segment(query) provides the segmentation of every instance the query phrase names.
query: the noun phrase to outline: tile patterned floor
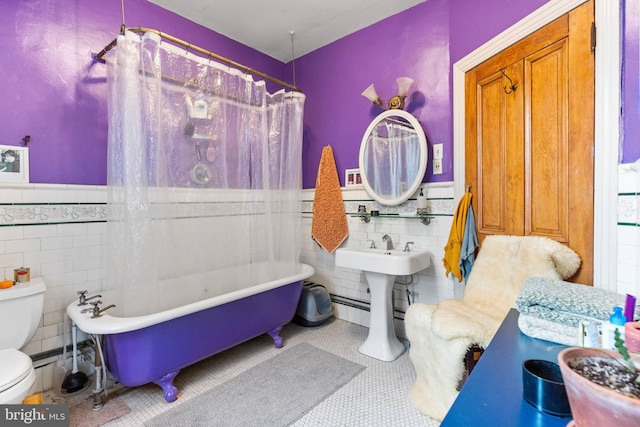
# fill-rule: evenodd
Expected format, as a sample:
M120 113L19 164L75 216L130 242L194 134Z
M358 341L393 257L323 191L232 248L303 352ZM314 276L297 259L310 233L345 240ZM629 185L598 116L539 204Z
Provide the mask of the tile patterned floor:
M437 427L439 423L420 414L408 400L407 391L415 379L415 374L407 352L394 362L383 362L360 354L357 349L367 336L368 328L340 320L332 320L318 327L307 328L294 324L285 325L281 333L286 347L305 342L324 350L366 366L364 371L294 423L294 427L321 426L422 426ZM232 378L247 369L275 355L279 350L274 347L270 336L264 335L259 337L182 370L173 383L180 389L179 401L185 401ZM110 427L142 426L145 421L170 408L172 404L165 402L160 387L151 384L130 389L123 389L117 394L130 407L131 412L104 425Z

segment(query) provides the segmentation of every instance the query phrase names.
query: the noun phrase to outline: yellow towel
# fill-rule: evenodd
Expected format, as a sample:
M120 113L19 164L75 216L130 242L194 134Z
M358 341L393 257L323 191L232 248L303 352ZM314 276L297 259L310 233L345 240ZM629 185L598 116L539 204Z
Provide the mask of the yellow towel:
M331 146L324 146L317 175L313 209L311 236L323 249L332 254L348 236L348 224L337 171Z
M463 277L462 272L459 267L459 263L461 251L461 247L464 234L468 210L472 200L472 194L468 190L461 199L456 210L453 220L448 241L444 248L445 252L443 262L446 270L445 274L447 277L450 272L461 282Z

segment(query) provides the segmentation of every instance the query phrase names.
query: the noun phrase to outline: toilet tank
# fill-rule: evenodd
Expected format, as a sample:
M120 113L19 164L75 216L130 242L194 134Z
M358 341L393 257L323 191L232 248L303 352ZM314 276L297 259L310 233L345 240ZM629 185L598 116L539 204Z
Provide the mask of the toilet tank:
M46 290L46 286L44 282L41 278L35 278L25 283L19 283L7 289L0 289L0 349L9 349L7 348L19 349L26 345L32 337L40 323L43 310L44 294Z

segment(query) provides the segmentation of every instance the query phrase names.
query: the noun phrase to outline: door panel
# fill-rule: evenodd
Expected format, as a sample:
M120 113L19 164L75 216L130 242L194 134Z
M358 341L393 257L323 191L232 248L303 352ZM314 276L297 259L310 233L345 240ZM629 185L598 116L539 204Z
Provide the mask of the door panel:
M477 150L478 154L478 169L484 172L478 176L477 190L480 195L478 209L478 224L481 230L487 233L501 233L507 230L506 218L507 214L507 207L506 198L507 190L504 179L506 174L505 141L503 130L505 125L504 106L504 100L501 95L502 89L502 80L500 76L494 75L478 83L478 106L482 115L479 129ZM484 141L491 141L491 143L484 143Z
M567 43L564 39L524 59L524 69L525 109L531 112L526 114L525 143L525 235L539 235L552 238L562 243L569 243L568 228L568 142L567 131L568 127L567 70Z
M499 71L477 82L476 89L478 104L477 137L475 150L477 154L476 170L481 171L474 186L476 194L477 225L480 235L491 234L523 234L523 224L521 220L523 213L522 198L524 193L522 187L514 183L522 180L522 149L518 145L513 149L509 149L509 141L521 139L522 127L522 90L506 94L503 74ZM503 70L508 75L521 74L522 66L519 62Z

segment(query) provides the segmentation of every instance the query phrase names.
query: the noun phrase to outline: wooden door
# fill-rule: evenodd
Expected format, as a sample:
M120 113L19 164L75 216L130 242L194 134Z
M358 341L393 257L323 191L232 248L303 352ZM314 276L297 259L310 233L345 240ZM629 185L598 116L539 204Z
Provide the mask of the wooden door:
M580 255L583 266L571 280L586 284L593 284L594 92L594 55L591 51L591 27L594 20L593 2L589 1L469 71L466 75L466 104L465 179L474 192L473 205L480 240L492 234L534 235L548 237L568 245Z

